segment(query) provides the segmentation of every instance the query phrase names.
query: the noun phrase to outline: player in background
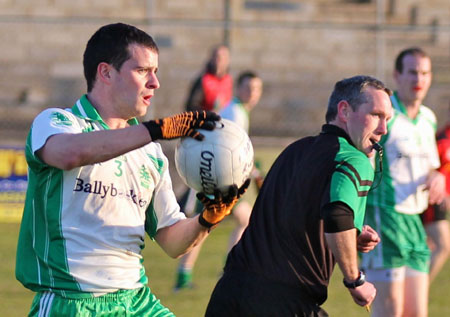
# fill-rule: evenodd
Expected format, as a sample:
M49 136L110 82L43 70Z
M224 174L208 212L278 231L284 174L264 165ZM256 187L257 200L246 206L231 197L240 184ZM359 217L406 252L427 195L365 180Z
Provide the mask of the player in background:
M237 85L237 94L232 100L220 113L221 117L232 121L241 126L248 134L249 130L249 116L250 112L258 103L262 95L263 85L261 78L253 72L247 71L241 73L238 78ZM185 288L192 288L193 270L197 259L201 249L202 244L199 244L192 250L181 258L177 271L175 291ZM233 218L236 222L236 226L230 235L227 252L238 242L248 223L252 207L250 203L243 197L232 210L232 214ZM202 207L200 202L195 199L195 193L192 189L189 195L186 199L185 209L193 209L197 212L201 211ZM263 179L262 173L259 169L254 168L251 175L258 189L261 187Z
M445 176L446 182L446 197L442 203L429 206L425 212L421 216L428 238L428 243L431 250L430 271L429 275L430 279L430 283L434 280L444 265L450 254L450 232L449 223L447 219L447 215L450 204L450 124L448 123L442 130L437 133L437 144L441 166L438 170Z
M168 161L156 140L189 136L201 140L203 136L197 129L212 130L220 117L213 112L187 112L163 119L147 121L140 124L135 118L144 116L151 104L151 99L160 85L157 76L159 51L153 39L146 33L130 25L118 23L104 26L95 32L88 42L84 54L83 63L88 92L69 109L50 108L40 113L33 122L26 145L26 157L29 168L29 182L17 249L16 277L24 286L37 293L32 303L30 316L83 316L87 315L118 316L174 316L160 302L148 287L141 253L146 232L170 257L179 257L205 238L213 226L222 220L245 190L247 183L239 189L231 185L227 195L216 194L212 200L199 193L205 207L198 217L187 219L180 209L173 192L168 169Z
M204 70L194 81L190 90L188 98L186 102L186 111L213 110L217 112L231 101L233 93L233 79L229 72L230 64L230 52L228 47L224 45L218 45L212 49L211 53ZM191 254L181 259L177 274L174 290L177 291L183 288L192 288L192 271L196 260L201 249L201 245L193 249ZM196 198L196 192L188 187L181 196L180 201L181 207L188 217L194 217L202 210L202 206Z
M205 69L200 76L196 78L190 90L186 105L186 110L190 111L197 110L205 110L209 111L213 110L219 112L224 106L230 102L233 92L233 79L229 72L230 60L230 52L227 46L223 45L220 45L212 49L210 57L206 65Z
M263 84L262 80L255 72L249 71L244 71L238 76L237 85L237 94L227 106L221 111L219 113L222 118L230 120L236 123L245 130L248 135L249 132L250 113L259 103L263 90ZM247 227L252 208L252 205L243 197L232 210L232 215L236 222L236 226L230 236L227 253L231 250L231 249L240 239L244 230ZM255 164L251 176L259 192L263 182L263 172Z
M374 174L369 158L374 155L374 146L387 131L387 122L393 113L389 96L391 92L383 83L369 76L356 76L337 82L329 99L326 121L320 134L303 138L289 145L275 161L268 173L254 205L249 223L240 240L229 253L222 278L217 283L207 308L206 316L328 316L320 306L327 299L327 289L336 260L344 276L344 282L355 302L360 306L370 305L376 294L375 286L365 280L358 267L357 249L368 253L380 241L377 233L371 228L363 225L367 193L372 185Z
M372 253L362 254L362 266L366 273L367 280L372 282L378 290L378 295L373 304L373 316L427 316L428 312L429 268L430 252L426 242L426 235L420 216L429 204L440 204L445 196L445 177L436 170L440 165L435 139L436 121L434 113L422 103L431 84L432 70L430 57L420 48L409 48L400 52L395 61L394 78L398 89L391 98L395 114L388 125L388 134L382 138L380 144L384 147L383 166L383 174L380 185L369 192L365 222L380 233L381 242Z

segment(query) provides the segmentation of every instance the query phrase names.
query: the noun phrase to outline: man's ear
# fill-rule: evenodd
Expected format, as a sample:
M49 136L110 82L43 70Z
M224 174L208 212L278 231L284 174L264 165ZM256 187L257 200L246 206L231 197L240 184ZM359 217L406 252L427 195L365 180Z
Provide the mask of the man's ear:
M101 63L99 63L97 67L97 78L104 83L109 85L111 80L111 73L112 67L110 64L103 62Z
M340 121L346 123L348 120L349 115L351 110L352 110L350 104L345 100L341 100L337 105L337 116L339 120Z

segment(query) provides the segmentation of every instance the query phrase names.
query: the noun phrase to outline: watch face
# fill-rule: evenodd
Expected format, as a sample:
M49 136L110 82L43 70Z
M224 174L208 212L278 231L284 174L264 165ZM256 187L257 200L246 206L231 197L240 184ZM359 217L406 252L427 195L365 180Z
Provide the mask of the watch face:
M360 271L360 275L359 280L362 280L364 283L366 281L364 272L362 271Z
M365 283L365 275L361 270L359 276L355 281L349 283L349 282L346 281L344 277L343 281L344 285L348 288L355 288L359 286L360 286Z

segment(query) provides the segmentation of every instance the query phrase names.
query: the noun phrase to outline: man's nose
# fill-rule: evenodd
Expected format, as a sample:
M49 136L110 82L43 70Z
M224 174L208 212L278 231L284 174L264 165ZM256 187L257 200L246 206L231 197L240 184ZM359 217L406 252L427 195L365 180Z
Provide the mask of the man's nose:
M387 120L384 118L382 118L379 122L377 132L383 135L387 134L388 130L387 132Z
M151 89L157 89L161 86L160 85L159 81L155 73L152 73L148 79L147 83L146 84L146 88Z

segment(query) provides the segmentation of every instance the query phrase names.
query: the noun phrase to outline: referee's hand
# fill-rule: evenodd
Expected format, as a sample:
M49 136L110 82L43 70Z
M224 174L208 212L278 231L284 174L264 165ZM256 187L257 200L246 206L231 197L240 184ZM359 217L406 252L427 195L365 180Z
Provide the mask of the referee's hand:
M376 290L375 286L371 283L366 281L366 282L362 284L362 285L352 289L353 288L348 288L352 297L356 304L360 305L361 306L370 306L373 301L375 298L376 294Z
M361 233L360 234L357 238L357 248L359 252L367 253L368 252L372 251L381 240L377 232L372 228L369 225L365 225L362 229Z

